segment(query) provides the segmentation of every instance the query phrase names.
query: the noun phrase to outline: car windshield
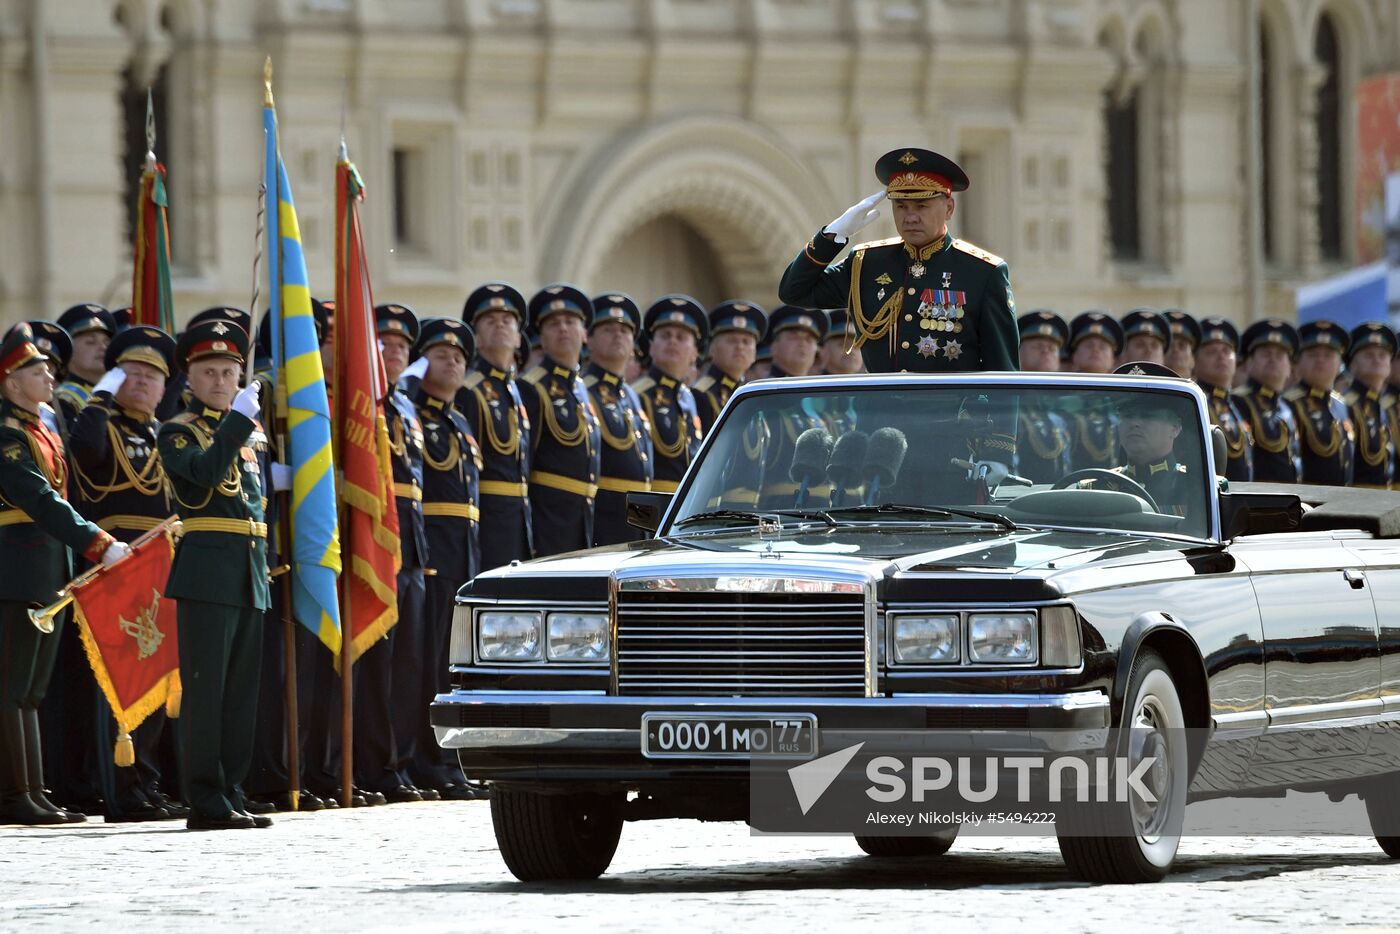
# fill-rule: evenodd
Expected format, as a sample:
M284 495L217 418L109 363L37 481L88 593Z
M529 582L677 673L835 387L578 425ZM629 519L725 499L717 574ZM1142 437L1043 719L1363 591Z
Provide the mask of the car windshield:
M842 387L831 386L742 394L733 399L693 472L668 529L671 534L694 534L774 522L987 524L997 528L1060 526L1208 537L1210 530L1208 470L1198 401L1192 395L1159 387L1027 386Z

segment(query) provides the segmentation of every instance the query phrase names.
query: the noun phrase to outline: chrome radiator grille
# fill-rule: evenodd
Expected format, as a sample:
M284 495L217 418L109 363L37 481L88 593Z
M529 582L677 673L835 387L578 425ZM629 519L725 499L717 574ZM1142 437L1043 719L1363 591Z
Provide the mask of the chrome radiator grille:
M663 593L623 591L617 595L617 657L619 694L632 696L683 695L722 696L863 696L865 683L865 641L864 596L859 593Z

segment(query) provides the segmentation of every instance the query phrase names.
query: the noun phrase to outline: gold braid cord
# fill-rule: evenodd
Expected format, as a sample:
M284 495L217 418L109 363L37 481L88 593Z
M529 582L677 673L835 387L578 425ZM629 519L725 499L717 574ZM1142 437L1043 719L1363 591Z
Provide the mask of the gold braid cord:
M677 440L673 443L664 442L660 435L660 424L656 416L649 397L645 394L640 394L647 413L651 428L651 433L655 455L659 458L664 458L670 460L678 459L682 453L688 453L688 437L683 418L678 414L676 419L677 429ZM676 404L678 410L679 401L677 397Z
M107 428L109 444L114 460L111 481L105 484L99 483L87 475L82 469L79 460L74 459L73 470L83 488L84 499L91 503L101 502L109 495L130 489L144 497L153 497L163 493L167 485L165 475L159 459L154 450L142 469L137 471L126 454L121 434L109 421Z
M1300 411L1298 420L1303 434L1312 453L1321 458L1330 458L1336 455L1340 449L1343 439L1342 425L1334 419L1332 423L1329 440L1323 444L1310 415L1322 407L1313 400L1307 400L1306 411Z
M622 436L613 435L610 431L606 419L599 414L600 431L603 439L608 446L617 451L627 451L635 447L637 438L637 431L630 406L623 406L619 404L623 417L625 430Z
M445 427L450 428L448 432L449 438L449 446L447 455L442 460L437 460L432 457L426 445L424 449L424 461L426 466L436 471L443 472L450 472L457 468L461 460L461 447L458 434L454 427L449 424Z
M489 444L496 453L508 457L514 457L518 452L520 437L518 414L513 405L508 407L506 418L509 428L509 437L503 442L495 430L494 421L488 403L478 388L473 387L472 391L477 401L483 427Z
M546 425L557 443L564 447L573 447L583 442L587 436L588 430L586 414L580 406L577 413L577 426L571 431L564 431L559 424L553 410L553 406L547 391L541 383L536 383L535 387L541 399L541 407Z
M860 279L865 251L860 249L853 256L849 302L856 333L847 337L848 345L844 349L848 354L861 348L866 342L880 339L889 333L891 341L890 355L893 360L895 353L894 343L898 332L892 327L902 310L904 292L902 288L895 290L893 295L883 304L873 317L866 317L860 298Z

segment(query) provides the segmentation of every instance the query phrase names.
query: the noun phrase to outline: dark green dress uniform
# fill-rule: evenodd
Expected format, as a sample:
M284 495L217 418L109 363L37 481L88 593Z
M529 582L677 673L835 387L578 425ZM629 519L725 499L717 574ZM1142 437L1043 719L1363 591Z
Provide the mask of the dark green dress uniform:
M537 556L544 556L591 547L594 537L593 526L601 457L599 423L577 365L564 365L546 355L521 378L520 392L532 430L529 484L533 542ZM542 323L556 314L574 315L587 325L592 313L591 301L579 289L566 285L552 285L538 292L528 305L532 333L540 333Z
M1187 516L1192 505L1199 501L1200 497L1185 465L1176 460L1173 455L1160 461L1144 465L1126 465L1114 468L1113 471L1135 480L1145 487L1156 503L1161 513L1183 517Z
M412 706L420 713L409 776L414 786L433 789L448 797L471 797L454 756L439 748L425 712L434 695L449 689L449 647L456 592L479 571L480 539L479 479L482 465L481 453L466 419L454 405L430 395L420 387L414 399L424 435L423 458L423 514L430 568L426 573L425 616L425 647L421 655L427 673L420 684L418 701ZM438 344L456 347L470 360L476 342L469 326L455 319L431 318L423 321L416 349L419 356Z
M844 261L832 264L844 246L823 230L818 232L787 268L779 285L779 298L785 303L810 308L849 307L856 335L852 349L862 352L868 372L951 372L1019 369L1015 308L1007 264L1000 257L949 233L927 246L915 248L898 237L856 244ZM947 197L968 187L967 177L951 160L926 150L908 149L889 152L877 162L876 173L892 200Z
M480 570L484 571L534 556L528 482L530 467L531 427L513 369L503 370L478 355L470 367L463 390L458 393L457 407L465 416L481 446L483 462L480 478L480 509L482 526L490 531L481 542ZM473 326L479 316L496 311L512 314L524 333L526 303L519 291L504 283L492 282L479 287L465 301L462 318Z
M1228 480L1249 481L1253 479L1253 446L1248 422L1241 400L1234 396L1229 387L1215 386L1197 377L1196 381L1207 397L1208 411L1213 425L1220 427L1226 439L1227 457L1224 473ZM1232 322L1222 317L1208 317L1199 322L1194 333L1194 346L1200 348L1212 343L1224 343L1239 352L1239 334Z
M745 374L739 374L737 378L726 373L711 363L701 377L691 388L704 432L709 432L732 393L744 380ZM727 301L713 307L708 313L709 333L713 338L727 332L745 333L754 337L756 346L763 341L767 328L767 316L761 307L747 302Z
M68 308L58 319L58 325L66 331L70 340L82 334L94 331L105 333L110 337L115 335L115 322L110 311L96 303L85 303ZM75 373L69 373L55 391L55 399L64 424L71 424L91 396L94 384Z
M95 393L70 425L70 451L79 512L118 539L129 543L176 512L168 482L156 451L158 423L154 416L124 408L106 390ZM156 710L131 734L136 763L128 768L112 766L110 755L97 755L102 777L104 812L108 821L152 820L173 816L163 806L158 750L166 719L164 710ZM168 376L174 366L175 340L154 326L129 327L114 338L106 351L105 365L110 371L129 361L147 364ZM114 738L110 713L104 710L96 725L97 751L111 748Z
M1356 432L1355 485L1388 489L1394 479L1396 451L1388 413L1393 401L1386 395L1384 383L1381 390L1374 390L1355 379L1343 396ZM1373 346L1382 348L1393 358L1400 346L1394 331L1381 322L1366 322L1351 331L1347 356L1349 366L1361 350Z
M650 425L654 468L652 490L674 493L704 437L695 397L688 386L653 365L632 386L640 398ZM693 333L702 354L708 338L708 319L700 305L688 296L669 294L649 307L643 318L643 332L647 341L662 327L671 326L683 327Z
M1294 409L1299 430L1302 467L1300 481L1304 483L1344 486L1352 483L1354 475L1355 447L1355 431L1346 402L1329 384L1325 387L1314 387L1303 383L1285 392L1285 399ZM1337 351L1339 361L1347 350L1348 336L1344 329L1330 321L1312 321L1299 327L1299 353L1313 347L1325 347Z
M266 440L258 423L237 411L213 409L194 397L187 409L162 425L157 438L160 458L171 485L183 528L164 595L178 601L180 663L183 691L180 721L180 746L191 828L251 826L239 788L251 768L264 612L270 606L263 482ZM185 329L176 351L185 368L206 358L241 360L249 350L249 337L236 325L213 319Z
M583 380L598 418L601 439L599 489L595 502L593 545L606 545L647 538L645 531L628 524L626 517L626 500L628 492L642 492L651 490L652 470L651 432L640 398L620 374L607 370L595 361L583 368ZM641 325L641 314L633 299L621 293L607 293L593 298L593 318L589 329L608 321L622 322L636 334Z
M4 573L0 573L0 823L45 824L80 822L85 818L58 809L45 796L42 743L38 713L50 681L67 614L55 618L55 632L42 635L26 615L29 607L51 603L72 576L73 551L96 563L114 539L76 513L64 498L67 475L62 441L37 415L6 401L0 403L0 549L5 555ZM31 330L22 324L11 331L0 348L0 380L25 366L43 365L48 358L33 345Z

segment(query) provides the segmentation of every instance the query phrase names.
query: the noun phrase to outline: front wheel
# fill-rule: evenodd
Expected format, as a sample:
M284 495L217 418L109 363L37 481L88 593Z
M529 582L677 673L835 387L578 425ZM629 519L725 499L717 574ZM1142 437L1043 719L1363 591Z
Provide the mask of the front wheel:
M855 835L855 840L860 849L870 856L892 858L937 856L946 853L954 843L960 828L955 826L950 829L941 831L929 836L871 836Z
M1056 827L1059 847L1070 872L1081 880L1105 883L1159 882L1171 869L1179 844L1189 781L1185 723L1179 696L1165 661L1156 652L1145 648L1135 659L1125 696L1126 702L1115 755L1131 776L1143 762L1150 761L1139 781L1153 801L1129 788L1126 801L1066 803ZM1109 781L1109 792L1116 792L1117 781Z
M552 795L494 786L491 797L491 814L498 847L509 871L520 881L573 881L595 879L607 870L618 844L623 820L621 795L593 794L566 794Z
M1391 858L1400 858L1400 804L1389 788L1377 788L1363 795L1371 828L1378 844L1384 853ZM1392 782L1396 776L1391 776Z

